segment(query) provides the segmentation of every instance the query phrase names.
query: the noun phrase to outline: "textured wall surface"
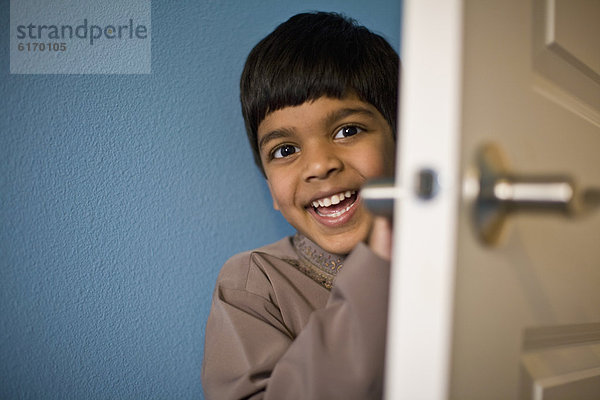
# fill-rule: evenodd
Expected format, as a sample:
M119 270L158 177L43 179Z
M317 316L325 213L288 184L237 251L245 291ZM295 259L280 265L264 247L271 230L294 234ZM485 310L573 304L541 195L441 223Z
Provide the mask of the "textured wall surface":
M9 0L0 0L0 399L202 399L200 379L204 329L215 279L222 263L232 254L276 240L293 231L272 208L265 182L253 164L246 140L238 102L238 81L246 55L253 45L275 26L297 12L314 9L342 11L387 37L395 48L399 47L400 5L396 0L258 1L152 1L152 75L9 75Z

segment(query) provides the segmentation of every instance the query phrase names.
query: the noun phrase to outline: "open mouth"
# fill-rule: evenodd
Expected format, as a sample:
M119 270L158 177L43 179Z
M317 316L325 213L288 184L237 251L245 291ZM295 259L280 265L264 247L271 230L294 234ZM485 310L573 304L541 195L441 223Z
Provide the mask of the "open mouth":
M330 219L338 219L346 214L354 208L357 203L358 195L357 190L349 190L318 199L311 202L312 210L318 217Z

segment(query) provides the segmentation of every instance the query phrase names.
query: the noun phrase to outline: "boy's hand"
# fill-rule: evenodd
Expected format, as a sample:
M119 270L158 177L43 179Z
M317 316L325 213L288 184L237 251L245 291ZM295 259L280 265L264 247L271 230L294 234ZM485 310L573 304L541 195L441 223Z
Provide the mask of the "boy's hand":
M380 257L388 261L391 261L392 245L392 223L388 218L376 216L374 219L372 228L368 240L368 244L372 251Z

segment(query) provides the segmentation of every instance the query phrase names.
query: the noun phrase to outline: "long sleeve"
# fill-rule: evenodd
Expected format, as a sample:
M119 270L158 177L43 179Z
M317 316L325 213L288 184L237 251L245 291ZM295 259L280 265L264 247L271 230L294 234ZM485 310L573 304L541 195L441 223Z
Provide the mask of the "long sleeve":
M213 308L207 325L203 382L208 399L380 399L382 391L389 273L389 264L376 256L361 243L346 259L329 296L325 299L322 292L309 290L302 293L291 293L299 287L293 281L300 278L298 271L281 275L278 268L269 268L274 262L267 257L250 257L249 278L219 281L213 301ZM263 278L268 285L255 284ZM285 312L291 306L294 312Z
M388 263L378 258L365 246L360 244L345 261L344 268L337 278L326 307L314 312L306 326L278 363L273 372L265 399L380 399L382 395L389 271Z

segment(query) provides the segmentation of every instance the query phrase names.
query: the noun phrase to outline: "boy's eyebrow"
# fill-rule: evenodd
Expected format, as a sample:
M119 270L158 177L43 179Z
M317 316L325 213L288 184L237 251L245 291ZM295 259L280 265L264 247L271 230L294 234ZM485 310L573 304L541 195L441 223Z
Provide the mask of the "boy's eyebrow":
M327 115L326 120L326 125L330 125L335 123L340 120L352 115L359 114L364 114L370 117L374 117L375 113L371 110L367 108L363 107L357 107L353 108L344 108L335 110Z
M260 139L258 144L259 150L261 150L265 147L268 142L276 139L290 137L291 133L286 130L275 130L267 133Z

